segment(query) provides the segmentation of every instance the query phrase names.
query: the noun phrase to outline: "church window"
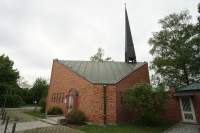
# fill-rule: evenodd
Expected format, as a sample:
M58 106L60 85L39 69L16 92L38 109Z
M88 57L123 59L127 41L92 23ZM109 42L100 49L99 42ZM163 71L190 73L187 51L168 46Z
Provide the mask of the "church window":
M58 93L56 93L56 104L58 101Z
M53 102L53 93L51 96L51 102Z
M63 104L64 100L64 93L62 93L61 101Z

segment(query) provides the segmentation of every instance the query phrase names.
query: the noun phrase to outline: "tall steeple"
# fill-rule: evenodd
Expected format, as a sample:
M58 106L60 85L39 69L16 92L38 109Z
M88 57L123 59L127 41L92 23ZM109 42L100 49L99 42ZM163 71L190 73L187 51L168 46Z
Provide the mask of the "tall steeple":
M131 31L129 23L128 14L127 15L126 3L125 6L125 62L128 63L135 63L136 61L136 56L133 42L132 37Z

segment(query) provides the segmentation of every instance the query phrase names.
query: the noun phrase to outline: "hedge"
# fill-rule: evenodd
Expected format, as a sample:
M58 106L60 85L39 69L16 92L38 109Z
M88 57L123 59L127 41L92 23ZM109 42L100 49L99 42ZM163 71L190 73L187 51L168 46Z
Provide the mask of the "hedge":
M12 108L19 107L23 105L24 105L24 101L22 100L21 96L17 95L1 95L0 98L0 105L1 107L4 106L5 98L6 100L5 107L11 107Z
M77 109L74 109L70 112L69 113L67 116L67 120L69 124L76 124L80 125L85 123L86 118L84 113L81 111Z
M56 106L54 106L50 108L49 109L47 113L49 115L58 115L63 114L62 109Z

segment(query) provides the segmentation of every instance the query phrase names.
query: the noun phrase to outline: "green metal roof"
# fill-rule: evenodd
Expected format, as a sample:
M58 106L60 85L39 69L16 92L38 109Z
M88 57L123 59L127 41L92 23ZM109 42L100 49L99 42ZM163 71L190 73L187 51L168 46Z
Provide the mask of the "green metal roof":
M199 90L200 92L200 83L194 83L192 84L191 84L187 86L179 88L176 89L177 92L186 91L194 91Z
M100 84L114 84L118 82L136 70L145 64L145 62L139 62L131 64L132 63L119 62L109 61L101 62L83 61L74 61L62 60L58 60L58 62L64 65L76 73L89 81L93 83Z

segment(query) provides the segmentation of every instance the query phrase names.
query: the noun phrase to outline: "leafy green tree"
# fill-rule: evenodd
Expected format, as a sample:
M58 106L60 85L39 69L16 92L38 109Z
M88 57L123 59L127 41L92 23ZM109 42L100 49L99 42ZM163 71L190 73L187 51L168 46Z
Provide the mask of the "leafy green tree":
M20 76L18 70L13 68L14 62L11 60L10 60L8 56L5 56L4 54L0 56L0 106L13 107L18 107L24 104L24 102L22 98L23 94L23 91L19 86L17 82Z
M0 98L0 106L4 106L4 100L6 99L5 107L19 107L25 104L24 103L24 102L22 98L18 95L12 94L13 95L9 94L5 94L7 95L1 95ZM3 104L2 102L3 100Z
M33 104L33 96L31 94L31 90L30 92L31 88L31 86L32 85L28 84L28 80L27 82L24 77L20 77L18 80L18 82L17 82L19 87L21 87L16 91L15 91L17 95L21 96L21 97L23 100L25 104Z
M31 85L27 82L29 81L26 81L24 77L20 76L20 77L17 82L19 87L25 89L30 89L31 87Z
M21 88L21 92L20 95L22 98L25 104L33 104L32 96L31 93L30 89L26 88Z
M14 62L11 60L10 60L8 56L5 56L4 54L0 56L0 95L3 94L7 93L11 93L14 89L19 88L17 84L17 81L19 77L19 73L18 70L13 68Z
M46 80L41 78L37 78L34 83L32 88L31 88L30 92L32 96L32 100L36 100L37 102L38 103L42 98L47 96L48 86L49 86Z
M98 48L98 49L97 53L93 56L90 57L90 60L95 62L99 62L110 61L112 60L111 57L108 57L104 58L104 50L102 48Z
M136 113L138 117L138 122L149 125L154 124L160 124L158 123L161 119L161 114L164 110L164 105L168 97L167 93L165 92L163 87L160 87L154 88L150 85L145 83L139 83L133 87L126 90L125 91L123 94L123 101L128 110L136 112Z
M189 15L188 11L184 11L180 13L174 13L160 20L159 22L161 25L161 30L158 32L154 32L152 38L150 38L149 42L152 47L150 51L150 52L153 56L153 59L151 68L155 70L155 73L162 77L162 81L163 81L168 84L174 84L179 85L179 86L188 84L187 85L191 83L199 80L200 78L200 42L199 30L195 29L197 24L192 24L190 20L191 20L191 16Z

